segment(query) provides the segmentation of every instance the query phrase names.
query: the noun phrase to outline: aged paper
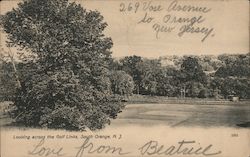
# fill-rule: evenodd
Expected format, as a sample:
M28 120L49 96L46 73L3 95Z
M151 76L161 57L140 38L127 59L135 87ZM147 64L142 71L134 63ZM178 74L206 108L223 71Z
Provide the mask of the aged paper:
M68 3L74 2L88 10L94 10L99 11L107 25L104 31L104 35L112 39L111 57L123 67L122 60L128 56L140 56L143 62L134 67L139 69L135 76L130 75L134 82L132 91L119 91L117 95L124 95L125 106L115 119L111 119L110 124L101 129L93 130L86 127L85 131L69 130L65 128L41 128L15 124L9 115L11 109L8 105L17 100L8 97L12 94L1 95L1 144L1 157L86 157L90 156L99 157L123 156L128 157L146 156L201 157L207 156L222 157L250 157L250 106L249 85L250 77L247 70L249 66L249 1L244 0L105 0L73 0ZM1 36L1 63L24 63L17 52L27 55L33 52L25 49L20 50L18 46L24 44L19 42L14 46L7 47L6 41L10 41L7 35L15 29L25 30L18 27L8 29L6 25L12 25L2 19ZM202 84L197 73L188 81L184 83L180 81L173 85L174 78L186 79L189 75L190 71L184 76L176 76L176 70L183 74L185 69L183 64L184 56L191 56L191 58L202 58L199 63L206 62L207 66L202 65L204 76L207 76L206 83ZM0 4L0 14L5 15L14 8L19 8L18 3L24 3L20 0L2 0ZM227 65L240 67L232 74L215 72L222 67ZM213 90L210 83L216 75L226 82L220 87L214 84ZM236 83L229 84L227 88L223 88L227 83L226 79L233 80L239 78L238 83L243 82L239 89ZM237 57L246 62L245 66L238 66L235 61ZM155 60L160 62L161 73L154 73L159 65L152 66ZM231 55L231 60L227 61L217 57ZM210 56L209 61L214 60L214 65L205 61L204 56ZM158 77L162 76L163 80L171 79L159 85ZM174 70L165 74L161 75L163 70L168 68ZM123 70L128 74L127 68L119 67L111 70ZM7 72L1 69L1 80ZM38 37L30 44L33 49ZM67 45L70 41L63 41L61 47ZM18 75L14 80L22 79L22 75ZM204 91L213 91L208 94L204 94ZM53 39L44 44L53 43ZM5 87L3 78L1 86ZM24 0L28 3L35 0ZM190 85L193 80L197 80L194 84ZM106 45L100 45L100 50ZM58 23L55 19L52 23ZM72 38L66 35L66 39ZM58 30L62 29L58 25Z

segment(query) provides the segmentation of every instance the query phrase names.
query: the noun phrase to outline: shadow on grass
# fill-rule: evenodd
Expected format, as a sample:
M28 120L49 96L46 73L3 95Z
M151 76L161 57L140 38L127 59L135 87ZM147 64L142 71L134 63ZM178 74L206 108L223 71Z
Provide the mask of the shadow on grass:
M39 127L35 127L27 126L23 124L14 122L8 122L10 123L1 124L1 128L4 128L8 130L11 129L9 130L16 129L24 130L31 129L41 129Z
M239 123L241 124L236 124L237 126L245 128L250 128L250 120L249 122Z

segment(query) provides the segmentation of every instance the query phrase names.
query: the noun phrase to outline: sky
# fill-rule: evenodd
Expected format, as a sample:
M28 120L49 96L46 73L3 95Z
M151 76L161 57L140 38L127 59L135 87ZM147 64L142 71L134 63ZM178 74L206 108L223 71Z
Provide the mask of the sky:
M150 0L140 0L136 1L124 0L74 0L75 2L80 4L85 8L89 10L98 10L103 16L108 25L104 33L108 36L112 38L114 45L112 49L112 57L121 57L129 55L139 55L145 57L155 58L160 56L173 55L184 55L188 54L197 55L211 54L216 55L224 53L245 53L249 52L249 2L246 0L201 0L197 1L191 0L154 0L150 2ZM201 30L206 28L207 32L203 33L184 33L181 37L177 34L181 32L180 31L188 22L183 22L184 17L187 20L193 18L198 19L199 16L202 16L200 23L198 22L193 25L197 32L197 26ZM0 13L3 14L10 10L17 5L18 1L5 0L0 2ZM181 7L195 7L204 8L211 11L205 12L177 11L173 9L167 10L175 5ZM175 27L172 32L159 32L157 39L156 26L158 24L158 29L162 27L166 28L171 27ZM150 23L138 23L144 18L147 13L147 18L154 18ZM155 8L160 7L161 9L157 11L153 11L145 7L148 5ZM212 30L203 43L201 40L206 34L210 30ZM168 22L164 21L164 17L171 17ZM182 22L175 22L179 17ZM1 43L3 43L5 39L1 38ZM129 11L129 5L131 6Z

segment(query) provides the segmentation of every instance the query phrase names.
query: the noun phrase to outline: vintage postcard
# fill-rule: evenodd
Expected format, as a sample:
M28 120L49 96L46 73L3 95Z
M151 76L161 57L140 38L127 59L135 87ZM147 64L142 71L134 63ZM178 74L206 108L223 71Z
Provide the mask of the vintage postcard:
M243 0L1 0L0 5L0 118L1 135L0 151L1 157L171 157L250 157L250 67L249 36L249 0Z

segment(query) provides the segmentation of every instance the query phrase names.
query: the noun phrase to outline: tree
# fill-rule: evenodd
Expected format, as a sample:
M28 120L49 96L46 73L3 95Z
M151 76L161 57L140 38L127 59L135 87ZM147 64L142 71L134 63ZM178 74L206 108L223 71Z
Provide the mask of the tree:
M246 54L236 55L223 55L219 56L219 58L224 64L216 71L215 76L222 77L227 77L231 76L238 77L245 77L250 78L250 53Z
M181 72L186 76L183 79L184 82L193 81L202 83L206 83L207 80L206 75L203 71L201 66L198 62L198 59L194 57L188 57L184 59L182 64L181 67Z
M139 56L133 55L135 56L127 56L124 58L120 60L120 61L122 65L122 70L129 74L131 77L132 75L135 85L136 93L139 94L140 94L141 83L142 79L142 75L139 69L138 68L138 64L142 63L143 61L141 57Z
M222 88L224 83L224 78L212 77L210 80L209 84L209 88L211 91L213 97L217 99L222 98L223 98L221 91Z
M17 92L14 104L16 108L12 112L12 116L15 120L28 126L40 126L50 128L64 128L74 130L83 130L87 128L93 129L100 129L110 122L110 118L115 118L124 106L117 98L113 96L110 88L109 71L108 66L111 56L112 39L104 36L103 31L108 24L103 21L103 17L98 11L87 11L74 2L71 3L66 0L25 0L21 3L19 3L17 8L6 13L2 18L2 26L8 37L10 46L16 46L33 54L28 60L24 61L22 68L29 72L22 73L21 86Z
M178 79L175 79L176 69L172 67L161 67L160 71L157 74L156 81L157 79L157 95L166 96L176 96L175 93L176 93L177 85L176 80Z
M137 69L138 69L142 79L141 80L141 85L140 83L141 90L141 94L151 95L155 95L157 92L157 79L160 73L161 68L161 64L160 64L159 60L155 59L143 59L143 61L137 64Z
M185 57L181 66L181 68L178 74L177 73L177 77L180 81L182 85L181 90L184 94L184 98L187 91L188 92L187 95L193 97L197 97L199 92L199 88L203 86L201 85L206 85L207 81L207 77L205 73L203 72L202 67L199 63L197 58L188 56L190 57Z
M204 87L201 83L190 81L191 82L187 82L186 87L186 92L188 97L207 97L206 93L203 94L205 88Z
M248 98L250 97L249 90L249 81L248 81L250 77L250 53L246 53L248 54L231 54L233 55L226 54L218 56L218 59L222 61L223 65L216 70L215 75L215 80L221 80L221 86L217 86L221 92L222 95L226 98L230 95L234 95L244 99L244 98Z
M113 92L113 93L128 97L128 96L132 95L134 88L134 84L133 79L130 75L123 71L112 71L110 74L111 87Z

